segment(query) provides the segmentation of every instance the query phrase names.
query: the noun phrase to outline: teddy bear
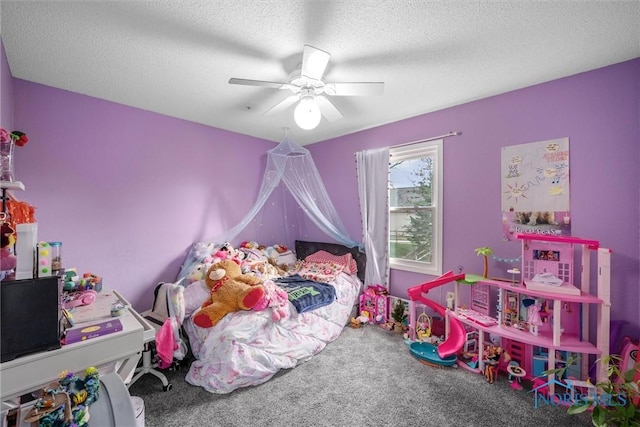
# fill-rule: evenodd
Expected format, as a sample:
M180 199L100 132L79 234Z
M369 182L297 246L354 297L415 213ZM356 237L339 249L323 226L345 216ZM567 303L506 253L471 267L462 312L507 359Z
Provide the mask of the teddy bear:
M266 280L263 284L264 292L265 290L264 296L253 308L254 311L261 311L271 307L272 309L272 320L276 322L288 315L288 294L285 290L278 286L271 280Z
M261 279L254 275L248 274L243 274L240 265L231 260L224 260L214 264L208 269L204 280L210 291L210 297L193 316L193 323L203 328L213 327L228 313L243 310L250 310L264 298L264 292Z

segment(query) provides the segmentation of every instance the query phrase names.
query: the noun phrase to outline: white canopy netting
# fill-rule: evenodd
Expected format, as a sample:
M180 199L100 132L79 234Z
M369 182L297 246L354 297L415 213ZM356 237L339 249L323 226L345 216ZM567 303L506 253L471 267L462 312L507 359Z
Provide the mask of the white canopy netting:
M257 217L259 218L267 202L278 187L283 184L307 218L311 220L315 226L327 236L335 241L348 247L363 247L360 243L350 238L327 193L322 180L318 172L310 152L286 137L277 146L267 152L267 165L259 193L256 201L251 209L237 225L210 240L214 242L234 241ZM288 235L289 231L285 223L282 233ZM287 214L282 214L283 219L287 220Z

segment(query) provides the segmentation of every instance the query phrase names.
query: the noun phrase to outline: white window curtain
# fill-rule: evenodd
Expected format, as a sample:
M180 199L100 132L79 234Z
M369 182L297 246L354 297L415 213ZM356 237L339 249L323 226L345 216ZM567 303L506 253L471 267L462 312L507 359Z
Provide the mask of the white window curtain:
M363 234L363 242L367 259L365 275L365 285L379 284L385 286L388 290L389 265L388 246L388 221L389 203L388 190L389 168L389 147L366 150L356 153L357 172Z

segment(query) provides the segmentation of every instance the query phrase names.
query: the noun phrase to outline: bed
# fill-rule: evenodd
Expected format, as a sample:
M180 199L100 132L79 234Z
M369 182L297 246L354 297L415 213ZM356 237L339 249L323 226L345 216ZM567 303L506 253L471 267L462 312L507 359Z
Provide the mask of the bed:
M225 394L242 387L259 385L267 381L282 369L291 369L322 351L327 344L337 339L352 315L362 289L366 260L365 255L356 248L348 248L338 244L315 242L295 241L295 263L287 265L288 271L284 274L285 279L271 276L267 278L280 286L281 282L294 277L300 277L331 284L335 291L335 300L329 304L299 313L297 306L287 303L285 316L275 321L270 308L260 311L240 311L228 314L212 328L201 328L194 324L189 316L185 317L183 324L194 357L185 380L192 385L199 386L212 393ZM191 285L185 289L185 293L190 289Z

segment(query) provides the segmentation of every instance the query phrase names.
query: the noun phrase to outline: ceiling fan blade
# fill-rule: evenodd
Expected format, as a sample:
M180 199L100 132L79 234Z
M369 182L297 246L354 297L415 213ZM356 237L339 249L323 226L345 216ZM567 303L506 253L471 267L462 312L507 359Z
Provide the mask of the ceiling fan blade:
M299 97L298 95L290 95L282 101L277 104L273 107L262 114L264 116L275 114L281 112L285 110L298 101Z
M324 91L328 94L334 96L378 96L383 94L384 90L384 82L352 82L344 83L327 83L324 88Z
M323 95L319 95L315 97L318 106L322 114L328 121L332 122L343 118L343 114Z
M304 45L301 71L301 75L311 79L320 80L322 79L324 73L331 55L329 53L308 45Z
M230 78L228 83L231 84L267 87L277 89L289 89L289 83L284 83L265 81L254 80L246 79L234 78Z

